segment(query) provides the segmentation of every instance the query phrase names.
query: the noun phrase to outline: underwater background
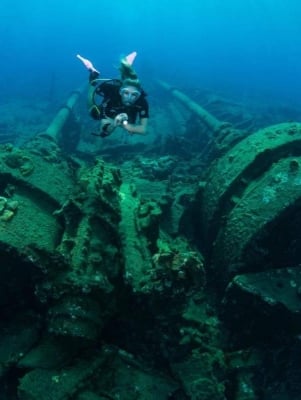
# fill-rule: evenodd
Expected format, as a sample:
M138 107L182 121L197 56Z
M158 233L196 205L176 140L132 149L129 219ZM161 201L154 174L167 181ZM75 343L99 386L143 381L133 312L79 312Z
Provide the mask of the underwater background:
M102 2L95 0L79 1L55 0L51 2L42 2L31 0L27 2L2 0L0 15L1 58L0 95L2 99L12 96L48 95L51 89L58 93L63 89L67 90L83 81L84 71L74 56L78 53L93 61L104 77L113 77L120 56L135 50L140 54L135 63L145 84L152 78L168 79L175 85L206 88L210 90L224 89L241 97L255 96L268 102L276 100L298 104L301 84L298 74L301 62L300 33L300 3L296 0L254 0L238 1L206 0L200 1L188 0L185 4L176 1L171 4L168 0L156 1L126 1Z
M301 89L300 0L190 0L184 1L154 0L76 1L1 0L0 13L0 400L301 400ZM92 61L101 78L118 78L120 59L134 51L138 53L133 65L145 91L150 113L146 135L129 135L126 129L116 129L111 136L101 137L99 123L89 116L87 89L98 90L98 86L88 85L88 72L76 56L80 55Z

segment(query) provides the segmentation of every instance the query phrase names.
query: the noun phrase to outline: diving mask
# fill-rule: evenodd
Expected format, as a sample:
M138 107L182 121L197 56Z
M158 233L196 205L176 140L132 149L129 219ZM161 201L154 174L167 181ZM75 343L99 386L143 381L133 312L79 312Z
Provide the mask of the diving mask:
M120 89L120 93L123 103L127 105L127 104L131 104L135 103L138 99L140 97L141 93L140 91L133 87L125 87Z

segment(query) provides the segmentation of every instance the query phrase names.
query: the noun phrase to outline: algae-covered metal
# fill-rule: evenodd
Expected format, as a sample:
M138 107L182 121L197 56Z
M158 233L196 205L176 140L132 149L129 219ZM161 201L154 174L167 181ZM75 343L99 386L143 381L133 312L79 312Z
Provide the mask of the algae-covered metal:
M208 130L210 158L204 153L192 161L185 151L183 161L176 155L147 157L143 154L130 160L119 159L112 165L98 157L87 161L62 151L59 138L81 91L74 92L47 129L20 148L7 144L0 146L0 304L3 317L0 324L0 375L8 394L13 387L16 400L41 400L46 392L47 398L56 400L121 399L195 399L210 400L255 399L262 387L274 393L279 358L288 353L289 394L297 388L299 357L293 358L300 336L300 251L301 123L284 123L246 134L219 120L183 93L162 82L161 86L187 107ZM266 381L262 380L268 359L273 367ZM267 346L265 335L274 333L277 339ZM279 327L277 316L286 322ZM189 164L197 173L190 175ZM16 370L16 382L10 383Z
M240 142L211 165L206 176L206 183L203 194L203 209L202 216L208 251L212 252L217 268L225 269L233 267L235 271L239 271L239 264L252 269L265 258L255 243L268 237L276 227L277 221L292 212L300 200L301 193L300 189L301 173L300 166L301 144L301 123L284 123L263 129L249 136ZM288 265L290 258L281 262ZM275 258L274 267L277 263Z

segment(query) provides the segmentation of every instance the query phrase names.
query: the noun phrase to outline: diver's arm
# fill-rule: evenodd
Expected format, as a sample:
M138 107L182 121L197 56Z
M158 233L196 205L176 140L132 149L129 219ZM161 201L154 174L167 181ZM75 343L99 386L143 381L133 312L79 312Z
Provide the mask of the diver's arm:
M122 125L123 129L125 129L130 134L137 134L142 135L146 134L148 122L148 118L141 118L140 123L141 124L128 124L130 123L124 124Z
M108 118L104 118L106 119L101 119L100 128L101 132L105 134L106 135L110 135L116 128L117 127L114 119Z
M102 118L101 121L100 129L104 136L107 136L111 134L117 127L121 127L124 126L124 123L127 122L127 115L124 113L120 113L115 116L115 118Z

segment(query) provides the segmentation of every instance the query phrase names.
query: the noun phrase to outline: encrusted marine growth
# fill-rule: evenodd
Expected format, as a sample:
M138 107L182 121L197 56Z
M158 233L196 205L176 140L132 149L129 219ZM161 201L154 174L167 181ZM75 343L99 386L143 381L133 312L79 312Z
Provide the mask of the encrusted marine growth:
M8 198L1 196L0 197L0 221L6 222L11 220L16 212L19 204L18 205L18 201L13 200L9 200Z
M120 250L120 240L118 234L118 224L120 219L119 202L119 193L120 177L117 169L108 167L98 159L93 167L83 167L78 174L78 185L74 193L56 214L63 221L65 229L57 249L69 267L55 278L55 284L56 288L54 293L50 290L49 295L54 305L49 310L49 330L53 333L78 337L95 340L100 334L104 319L112 312L115 305L114 290L114 283L120 279L122 268L122 256Z

